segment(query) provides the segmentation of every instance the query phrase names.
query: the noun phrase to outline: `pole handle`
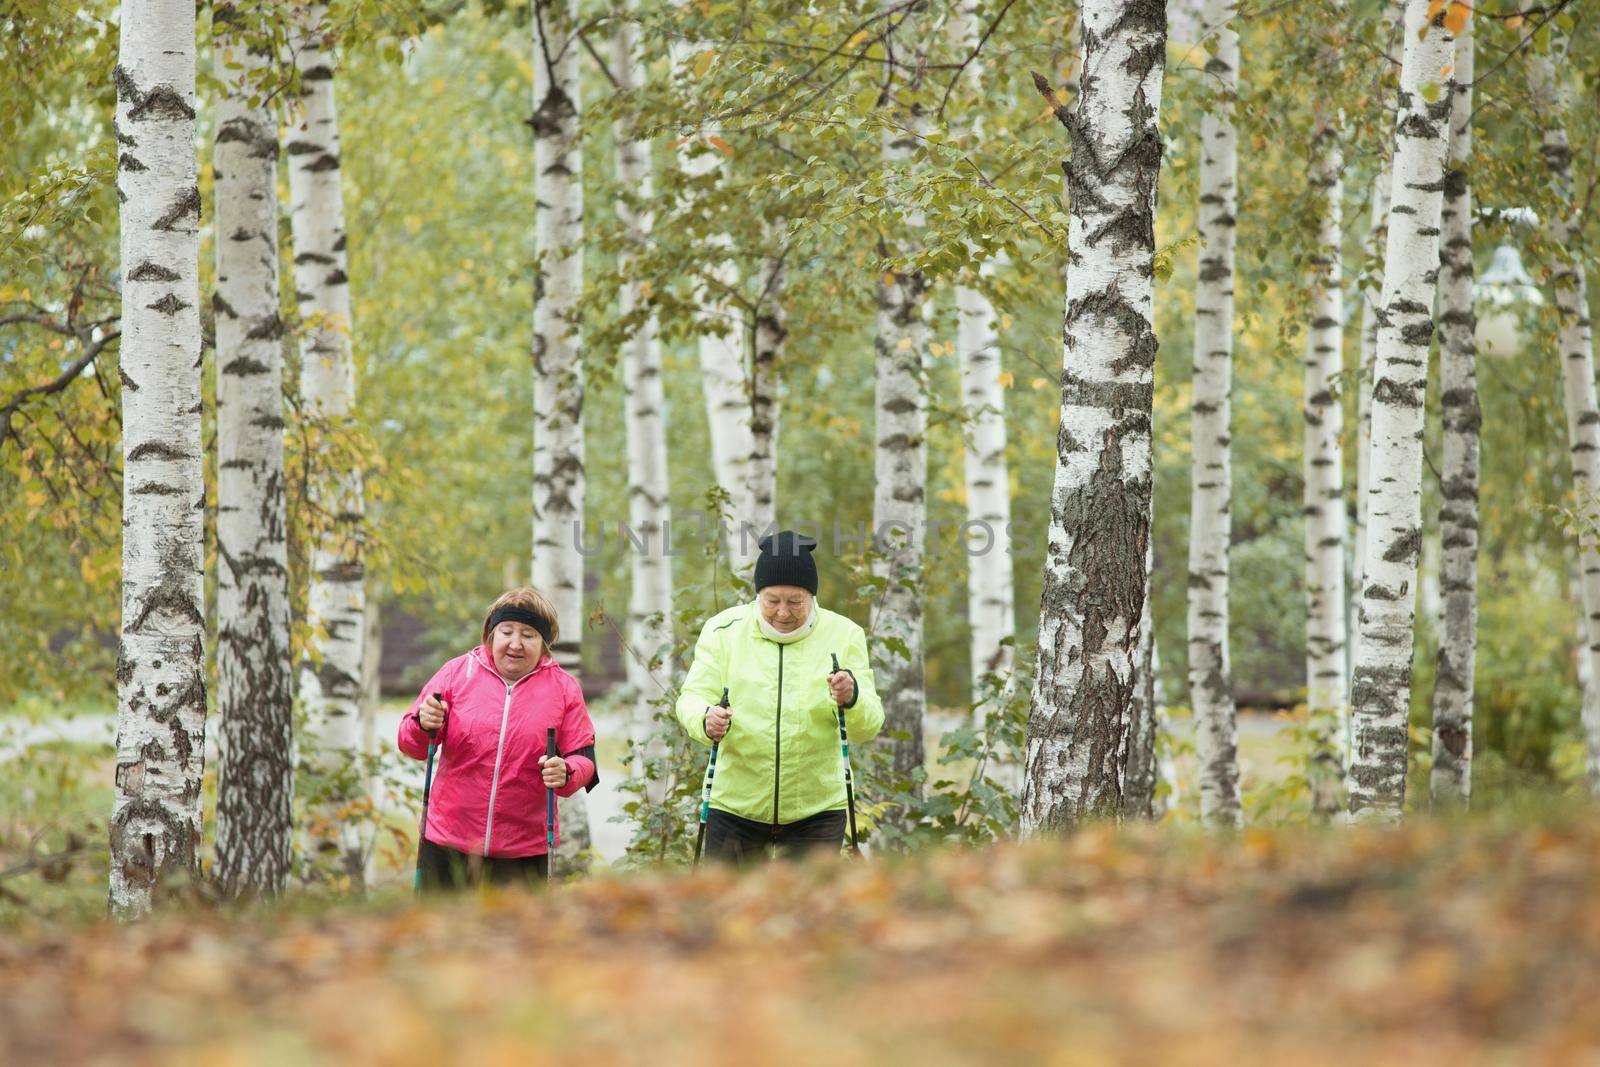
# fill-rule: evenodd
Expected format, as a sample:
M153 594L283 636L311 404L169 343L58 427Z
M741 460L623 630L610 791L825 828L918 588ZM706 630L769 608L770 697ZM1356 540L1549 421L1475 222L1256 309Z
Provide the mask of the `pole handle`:
M433 692L432 697L442 705L446 702L443 692ZM437 737L441 730L433 730L428 732L430 739ZM446 707L446 720L448 717L448 707Z
M545 754L548 757L557 757L560 755L556 738L556 732L555 728L551 727L547 729L547 742Z

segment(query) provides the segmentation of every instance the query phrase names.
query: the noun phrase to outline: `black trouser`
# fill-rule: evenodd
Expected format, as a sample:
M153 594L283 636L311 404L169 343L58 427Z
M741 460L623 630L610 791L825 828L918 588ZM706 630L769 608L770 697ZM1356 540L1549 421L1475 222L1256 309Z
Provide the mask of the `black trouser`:
M835 855L841 850L846 824L846 810L825 811L793 823L779 825L751 820L713 808L708 815L705 851L709 857L740 866L745 866L765 858L770 847L775 846L780 858L797 859L812 855Z
M485 857L461 852L424 839L421 852L422 884L423 891L458 890L482 884L537 886L546 882L547 856L513 857Z

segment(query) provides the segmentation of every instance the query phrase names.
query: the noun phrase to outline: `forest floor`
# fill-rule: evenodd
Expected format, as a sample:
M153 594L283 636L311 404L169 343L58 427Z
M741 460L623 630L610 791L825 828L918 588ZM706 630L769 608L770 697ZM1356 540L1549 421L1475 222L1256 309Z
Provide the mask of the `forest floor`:
M817 1064L1036 1063L1069 1064L1596 1064L1600 1050L1600 828L1590 807L1445 822L1417 819L1403 829L1253 829L1219 840L1174 827L1093 828L1061 841L757 871L603 875L540 894L479 895L419 905L400 894L363 904L229 912L191 906L127 928L104 923L30 927L0 938L0 1063L147 1064Z

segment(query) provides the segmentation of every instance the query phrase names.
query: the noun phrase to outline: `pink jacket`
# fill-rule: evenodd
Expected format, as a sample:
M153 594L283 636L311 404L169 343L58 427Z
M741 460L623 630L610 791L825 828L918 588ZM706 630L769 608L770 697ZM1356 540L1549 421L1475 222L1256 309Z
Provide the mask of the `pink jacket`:
M547 656L528 676L509 684L494 669L488 648L481 646L444 664L429 681L400 723L398 741L399 750L416 759L425 759L429 740L417 717L427 695L442 692L448 712L438 742L425 836L436 844L491 857L525 857L546 854L547 793L537 762L545 752L547 727L556 728L558 747L569 766L568 782L555 794L567 797L596 782L594 731L578 682Z

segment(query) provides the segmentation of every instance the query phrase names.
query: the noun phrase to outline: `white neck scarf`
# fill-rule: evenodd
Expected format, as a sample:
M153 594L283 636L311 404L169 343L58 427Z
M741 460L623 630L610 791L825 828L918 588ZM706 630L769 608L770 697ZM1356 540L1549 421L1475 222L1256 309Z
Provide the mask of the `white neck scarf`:
M791 644L799 641L807 636L815 629L819 616L814 595L809 603L810 611L806 622L792 631L785 633L774 628L761 613L759 601L753 606L756 620L760 633L768 639L780 644Z

